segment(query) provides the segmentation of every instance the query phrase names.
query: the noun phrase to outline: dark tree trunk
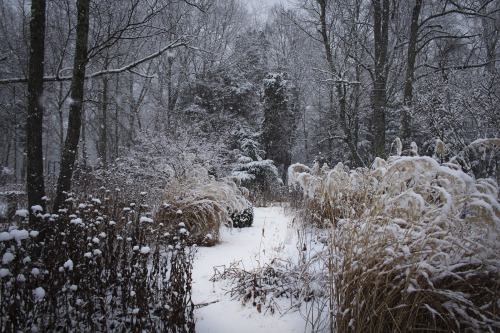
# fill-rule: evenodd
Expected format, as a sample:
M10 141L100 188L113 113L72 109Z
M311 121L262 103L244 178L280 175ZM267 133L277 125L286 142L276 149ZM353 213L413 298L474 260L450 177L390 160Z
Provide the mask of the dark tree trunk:
M354 142L352 130L354 130L347 125L346 110L346 102L347 88L345 83L339 80L340 76L335 67L331 50L330 39L327 32L326 15L327 0L316 0L320 6L320 18L322 42L323 42L325 49L327 61L334 80L338 80L335 84L336 91L339 102L339 119L344 135L344 140L350 151L353 159L356 166L362 166L363 163L358 153L356 143ZM354 133L354 137L356 137L358 133ZM333 105L330 106L333 110ZM331 136L334 133L330 133Z
M387 98L386 86L387 86L388 63L387 59L388 47L389 7L390 7L389 0L372 0L374 8L374 32L375 54L375 81L373 87L374 145L374 155L385 159L386 155L385 147L386 133L386 122L385 118L386 114Z
M90 0L77 0L77 14L76 41L74 57L73 74L70 91L71 101L69 113L68 126L64 149L63 151L60 172L57 185L56 196L54 201L53 212L57 213L62 206L71 187L71 182L77 153L82 121L82 113L84 92L85 74L87 60L88 46L89 14L89 6Z
M43 170L43 147L42 143L43 131L43 85L44 63L45 15L46 0L32 0L31 7L30 36L29 65L28 73L27 120L26 126L27 164L27 192L29 213L29 221L31 226L37 229L36 220L31 207L39 205L45 210L45 203L43 199L45 192Z
M98 157L101 161L103 168L107 169L108 160L107 156L108 146L107 148L108 136L108 121L107 117L108 111L108 78L104 76L103 81L103 86L102 93L99 93L99 99L101 111L101 119L99 140L97 145L98 151Z
M401 130L401 140L406 143L411 140L411 117L410 113L412 105L414 76L417 51L417 46L419 30L419 19L422 6L423 0L416 0L412 13L410 32L407 55L407 63L404 92L402 121Z

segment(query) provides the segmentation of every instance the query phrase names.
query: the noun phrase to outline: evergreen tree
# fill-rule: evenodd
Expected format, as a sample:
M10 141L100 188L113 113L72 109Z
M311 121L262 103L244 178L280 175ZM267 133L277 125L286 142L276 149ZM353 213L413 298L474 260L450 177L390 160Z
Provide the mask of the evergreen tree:
M293 145L293 137L295 121L294 116L289 104L287 93L287 83L282 72L278 74L269 74L264 81L264 121L262 127L262 143L266 152L266 159L273 160L275 164L278 168L283 181L285 181L288 167L291 163L291 153Z
M251 196L254 200L263 195L271 193L274 189L282 183L277 169L272 160L262 158L267 154L261 148L257 140L261 133L245 133L244 129L234 135L242 134L238 142L239 149L235 150L237 160L231 176L236 179L249 190Z

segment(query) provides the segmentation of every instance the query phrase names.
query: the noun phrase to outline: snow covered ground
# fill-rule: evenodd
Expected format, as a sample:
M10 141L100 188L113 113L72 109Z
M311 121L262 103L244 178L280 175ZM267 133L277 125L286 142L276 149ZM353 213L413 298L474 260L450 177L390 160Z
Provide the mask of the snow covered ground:
M291 225L292 217L285 215L282 207L268 207L264 208L254 208L254 223L251 228L235 229L231 230L224 227L221 233L221 244L210 248L199 248L194 262L192 299L195 304L212 303L195 310L196 324L196 331L201 333L268 332L304 332L305 321L297 311L284 314L259 313L250 303L243 305L241 301L233 300L228 292L231 288L228 281L210 282L216 266L222 272L224 264L228 268L232 263L238 262L240 266L248 270L262 266L273 258L279 257L286 258L292 253L295 246L294 239L295 230Z

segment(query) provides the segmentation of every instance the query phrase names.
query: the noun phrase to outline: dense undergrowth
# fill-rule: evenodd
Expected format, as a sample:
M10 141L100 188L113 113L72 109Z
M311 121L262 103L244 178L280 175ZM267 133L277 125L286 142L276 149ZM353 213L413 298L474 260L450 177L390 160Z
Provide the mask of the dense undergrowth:
M0 307L2 332L29 331L99 332L103 331L150 332L195 332L194 305L191 300L191 272L196 245L213 245L217 243L221 224L225 223L237 227L251 226L253 219L252 207L238 187L230 180L216 179L208 174L207 169L196 163L192 154L180 157L178 164L162 169L159 177L153 177L154 173L142 173L132 161L121 161L110 170L98 169L91 171L80 166L74 174L74 193L68 194L65 207L56 214L44 214L41 207L34 207L38 212L38 225L44 226L39 230L31 230L27 220L28 211L18 210L14 219L3 225L0 235L0 282L1 294ZM51 207L51 198L46 198L47 208Z
M194 332L193 304L191 300L191 270L195 248L187 245L187 236L181 224L174 233L168 233L165 225L160 223L154 228L149 212L151 208L142 199L135 202L121 201L120 189L107 190L102 188L97 195L84 198L69 197L67 208L61 211L59 215L38 215L46 227L42 230L30 230L25 218L27 211L19 211L15 222L5 231L0 234L0 253L2 257L1 280L1 327L3 332L18 331L53 331L76 332L117 331L141 332L145 331ZM144 192L137 197L146 197Z

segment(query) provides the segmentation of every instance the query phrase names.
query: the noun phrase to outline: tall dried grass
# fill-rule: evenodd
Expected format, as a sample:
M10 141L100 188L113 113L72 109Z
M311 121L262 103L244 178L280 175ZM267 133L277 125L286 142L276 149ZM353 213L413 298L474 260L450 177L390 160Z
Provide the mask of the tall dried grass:
M385 160L376 159L370 168L350 169L341 164L330 170L328 166L311 168L298 164L289 168L289 181L304 193L308 209L316 210L316 224L330 226L328 244L322 255L325 271L329 278L324 289L329 291L323 302L321 319L310 323L315 331L326 330L341 332L382 331L481 331L492 332L500 330L500 236L500 205L498 201L498 185L492 179L475 179L461 171L458 165L451 163L442 164L431 158L418 156L402 157L398 155Z
M175 228L179 223L183 223L194 241L199 244L208 246L216 244L219 238L219 230L221 223L225 223L231 213L242 213L249 208L249 204L244 195L233 181L229 179L218 179L208 174L207 168L195 163L193 155L185 155L182 172L177 172L165 194L161 199L156 212L156 220L167 221Z

